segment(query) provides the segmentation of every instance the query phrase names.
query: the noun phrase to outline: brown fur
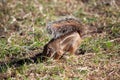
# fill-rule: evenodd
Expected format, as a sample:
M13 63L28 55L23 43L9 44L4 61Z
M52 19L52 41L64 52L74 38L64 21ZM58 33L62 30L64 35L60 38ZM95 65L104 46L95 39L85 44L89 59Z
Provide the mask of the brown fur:
M86 34L87 36L90 30L89 28L91 27L88 26L83 24L83 22L82 24L80 20L74 17L66 17L61 19L60 19L53 22L48 23L47 26L48 33L52 35L54 37L44 46L44 50L43 52L44 56L50 57L54 57L55 59L59 59L64 53L68 52L72 54L75 54L81 42L85 35L86 38Z
M56 59L62 58L60 57L67 52L69 52L71 54L75 54L77 49L78 49L79 46L82 41L82 40L78 32L73 32L71 33L70 33L64 36L61 36L60 38L52 40L47 44L45 45L44 49L43 54L48 57L54 57Z
M62 36L62 35L66 35L68 33L77 31L81 36L82 38L83 34L86 34L87 32L88 26L84 25L80 20L74 17L66 17L61 19L60 19L53 22L48 23L47 25L47 29L48 33L52 35L54 39L55 39Z

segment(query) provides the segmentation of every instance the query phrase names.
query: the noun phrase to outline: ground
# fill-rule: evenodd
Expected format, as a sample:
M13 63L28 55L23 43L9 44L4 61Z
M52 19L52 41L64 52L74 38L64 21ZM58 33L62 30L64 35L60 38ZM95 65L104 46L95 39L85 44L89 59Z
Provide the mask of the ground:
M1 0L0 3L0 80L119 80L120 78L120 0L18 0ZM50 21L52 21L60 17L67 15L72 15L78 18L80 18L83 23L90 26L94 26L97 27L99 33L97 33L91 37L87 38L85 38L83 42L80 46L80 49L84 50L86 54L74 56L76 55L68 55L60 60L56 61L52 59L48 59L47 61L43 61L39 59L38 57L37 62L32 61L30 57L36 56L36 55L41 53L43 49L43 47L51 38L49 34L47 33L46 28L46 23ZM15 63L20 63L18 62L22 63L19 65ZM22 61L23 63L20 62Z

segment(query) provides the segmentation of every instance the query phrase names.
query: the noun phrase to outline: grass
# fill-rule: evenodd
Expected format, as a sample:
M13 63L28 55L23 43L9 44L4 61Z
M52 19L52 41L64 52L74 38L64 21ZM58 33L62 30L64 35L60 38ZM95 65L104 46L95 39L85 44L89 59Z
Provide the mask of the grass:
M0 80L40 80L38 79L45 80L99 80L119 80L120 78L120 23L120 10L119 6L120 2L116 0L116 3L114 3L114 0L104 0L106 1L100 0L90 0L92 1L84 0L44 0L46 1L40 0L34 0L28 1L30 0L20 1L12 0L8 0L4 3L3 4L0 0L0 64L4 63L5 65L4 66L0 65ZM81 19L81 21L87 25L94 26L96 26L101 33L96 34L94 35L90 38L86 38L82 44L81 43L80 48L84 50L86 54L77 56L72 55L66 56L62 59L58 61L57 61L50 59L44 62L38 59L38 63L34 63L31 60L29 64L25 63L28 61L24 61L23 65L17 66L9 62L13 62L18 61L25 58L29 58L29 57L42 52L43 47L51 38L48 34L45 27L47 22L54 20L65 15L72 15L77 17Z

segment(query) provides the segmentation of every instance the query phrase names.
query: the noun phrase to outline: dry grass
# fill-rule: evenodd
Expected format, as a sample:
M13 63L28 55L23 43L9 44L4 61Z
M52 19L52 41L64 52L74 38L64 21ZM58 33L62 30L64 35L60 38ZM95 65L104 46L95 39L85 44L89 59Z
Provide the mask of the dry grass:
M1 0L0 3L0 63L4 63L5 65L4 66L0 65L0 80L6 80L4 79L11 80L56 80L119 80L120 78L120 23L120 1L118 0L90 0L92 1L86 0L18 0ZM50 40L50 38L46 31L45 27L46 23L59 17L63 16L66 15L73 15L81 19L83 23L84 23L91 26L96 26L101 33L93 35L93 37L91 38L86 38L84 42L79 47L86 51L84 55L74 56L66 56L62 59L58 61L53 61L55 60L50 59L42 63L39 59L37 64L31 61L29 64L25 63L21 65L16 67L10 63L9 62L13 61L17 61L24 58L27 58L36 54L42 51L43 46ZM4 2L2 4L2 1L6 1Z

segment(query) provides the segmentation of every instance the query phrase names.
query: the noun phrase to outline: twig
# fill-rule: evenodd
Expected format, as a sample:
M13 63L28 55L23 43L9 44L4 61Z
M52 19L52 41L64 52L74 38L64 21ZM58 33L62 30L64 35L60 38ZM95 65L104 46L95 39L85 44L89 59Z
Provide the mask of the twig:
M108 41L107 42L111 42L120 41L120 38L115 38L115 39ZM106 43L106 42L105 42L105 43Z

